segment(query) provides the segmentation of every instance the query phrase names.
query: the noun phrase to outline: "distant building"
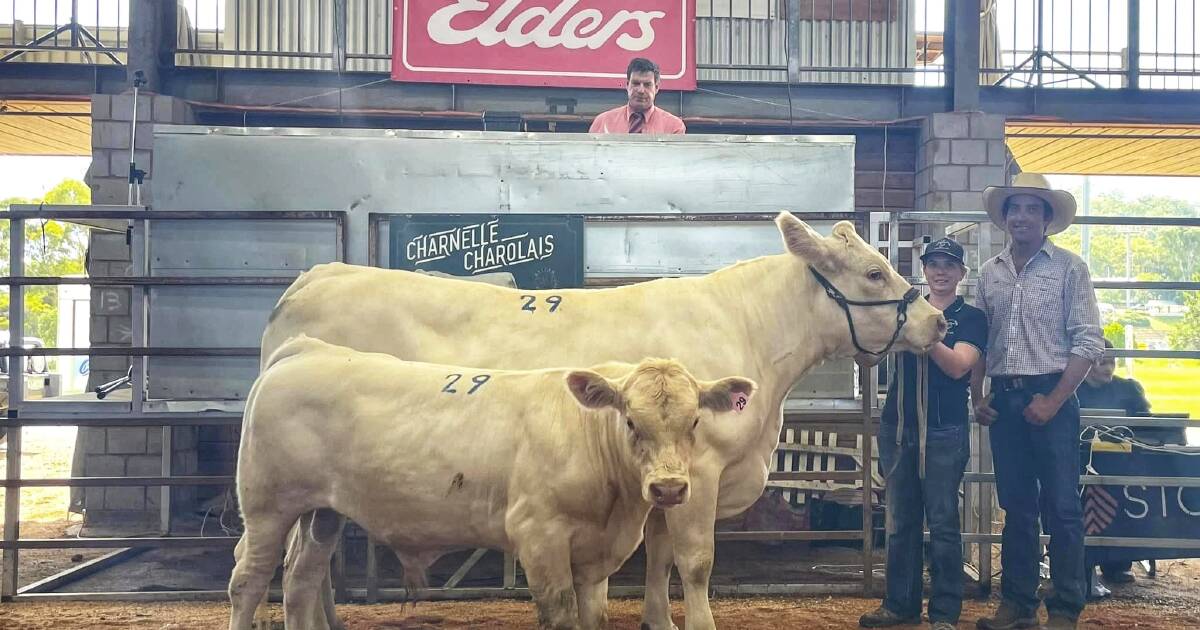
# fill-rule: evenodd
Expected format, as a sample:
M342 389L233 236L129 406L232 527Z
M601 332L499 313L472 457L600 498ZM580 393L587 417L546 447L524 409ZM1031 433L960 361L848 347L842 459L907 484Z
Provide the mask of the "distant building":
M1187 306L1173 302L1162 300L1149 300L1146 305L1146 310L1150 315L1159 316L1183 316L1187 310Z

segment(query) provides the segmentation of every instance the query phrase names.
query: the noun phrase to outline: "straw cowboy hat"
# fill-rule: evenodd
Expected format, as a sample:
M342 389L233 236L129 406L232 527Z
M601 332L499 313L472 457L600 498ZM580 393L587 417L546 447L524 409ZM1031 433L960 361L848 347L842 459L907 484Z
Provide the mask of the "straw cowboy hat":
M1015 176L1011 186L992 186L985 189L983 195L985 209L993 222L1002 229L1006 229L1003 210L1006 200L1011 196L1021 194L1032 195L1045 201L1051 207L1053 216L1045 231L1048 236L1061 232L1071 225L1076 215L1076 202L1073 196L1065 191L1052 189L1044 175L1033 173L1020 173Z

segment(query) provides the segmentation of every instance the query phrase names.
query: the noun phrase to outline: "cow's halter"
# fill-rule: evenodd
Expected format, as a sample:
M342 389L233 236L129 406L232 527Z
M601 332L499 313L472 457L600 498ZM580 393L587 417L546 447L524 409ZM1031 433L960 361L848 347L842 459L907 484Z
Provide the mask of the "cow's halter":
M914 287L910 288L901 299L870 301L849 300L826 278L813 267L808 266L812 273L825 290L826 294L838 304L845 314L854 347L860 352L874 356L883 356L890 350L895 343L907 318L907 307L919 297L920 291ZM850 310L849 306L885 306L888 305L897 305L896 327L887 345L881 350L876 352L863 348L858 341L853 317Z

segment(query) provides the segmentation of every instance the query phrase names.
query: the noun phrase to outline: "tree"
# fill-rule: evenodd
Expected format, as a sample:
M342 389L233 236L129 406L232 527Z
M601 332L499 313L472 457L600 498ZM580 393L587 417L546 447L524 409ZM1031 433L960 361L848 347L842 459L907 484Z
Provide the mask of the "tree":
M1112 321L1103 327L1103 336L1117 347L1121 347L1124 342L1126 325L1119 321Z
M50 220L26 220L25 225L25 276L68 276L85 274L84 260L88 241L88 229L81 225ZM56 286L30 286L25 289L25 335L38 337L51 346L56 344L58 321L58 291ZM0 200L0 208L7 209L12 205L25 203L65 205L90 204L90 189L79 180L65 179L40 199L31 200L16 198ZM9 229L6 222L0 225L0 268L4 275L9 275ZM7 330L8 320L9 292L0 293L0 326Z
M1127 278L1129 270L1137 280L1179 281L1188 279L1196 269L1200 269L1200 229L1185 227L1132 228L1136 232L1127 234L1131 228L1122 226L1090 226L1089 266L1094 279ZM1106 193L1092 198L1091 214L1098 216L1135 216L1156 217L1165 216L1200 217L1200 207L1187 201L1169 197L1149 196L1130 201L1120 194ZM1054 238L1055 244L1081 254L1081 226L1075 225ZM1141 304L1150 299L1177 301L1180 295L1174 291L1140 291L1133 291L1134 300ZM1098 292L1099 301L1116 305L1125 305L1125 290L1102 290ZM1131 271L1126 267L1127 255L1131 264Z
M1168 333L1168 339L1171 347L1176 350L1200 350L1200 292L1193 291L1185 293L1183 301L1187 309L1183 319ZM1195 274L1192 279L1200 281L1200 274Z

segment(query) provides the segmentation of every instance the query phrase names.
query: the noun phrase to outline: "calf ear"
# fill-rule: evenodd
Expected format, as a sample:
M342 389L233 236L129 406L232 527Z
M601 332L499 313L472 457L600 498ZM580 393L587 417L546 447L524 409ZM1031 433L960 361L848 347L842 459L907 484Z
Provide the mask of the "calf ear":
M827 247L822 236L813 230L805 223L788 212L781 212L775 220L783 238L785 245L790 252L806 259L811 263L823 260L827 255Z
M740 377L728 377L720 380L700 383L700 403L701 407L717 412L740 412L745 409L757 387L756 383L752 380Z
M577 401L585 408L596 409L607 407L621 409L621 395L616 386L612 381L595 372L588 370L577 370L569 372L565 379L568 388Z
M839 221L833 228L831 232L832 237L839 240L839 245L847 247L853 242L857 240L861 240L853 223L846 221Z

